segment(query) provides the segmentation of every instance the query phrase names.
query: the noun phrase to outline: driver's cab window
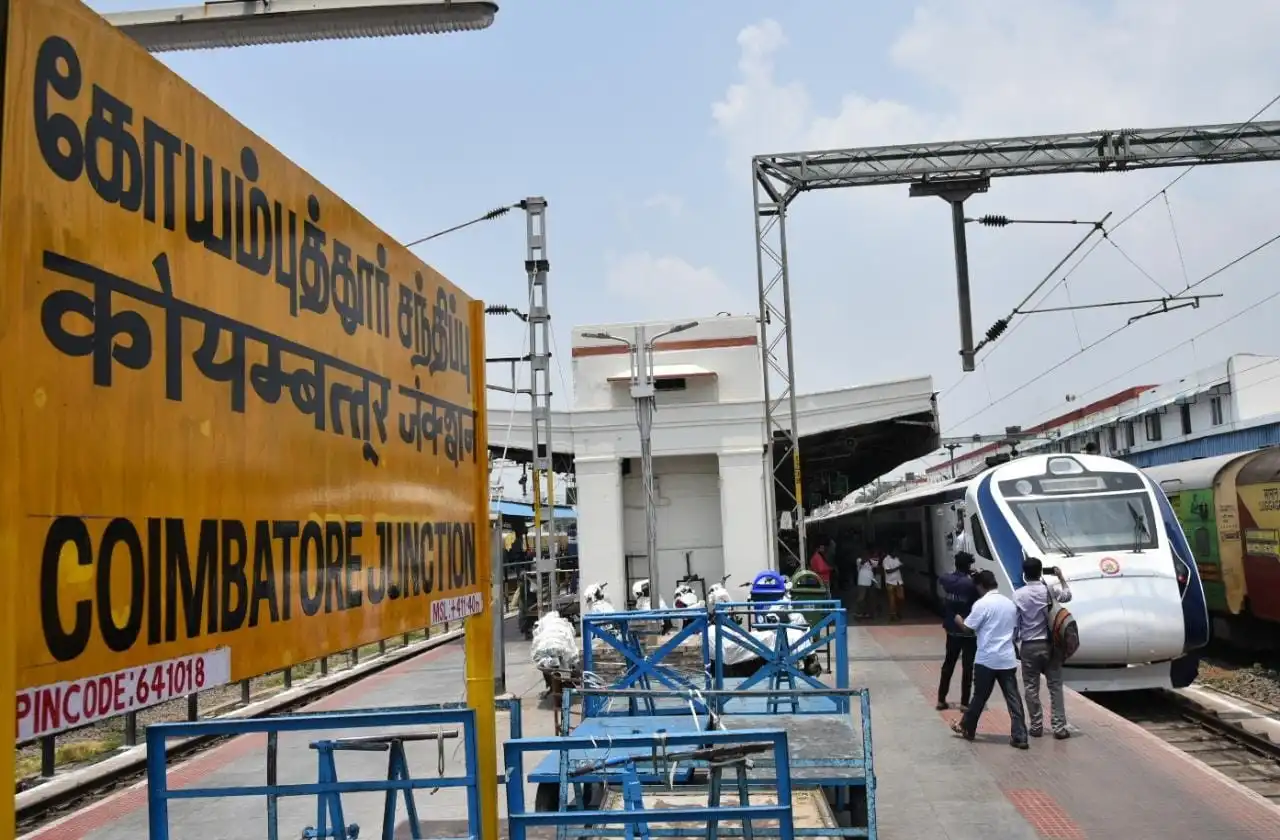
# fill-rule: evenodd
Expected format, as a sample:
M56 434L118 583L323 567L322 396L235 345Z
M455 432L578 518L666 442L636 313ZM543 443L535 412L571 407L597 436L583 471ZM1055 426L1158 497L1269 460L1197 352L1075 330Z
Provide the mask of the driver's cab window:
M970 517L969 526L969 530L973 545L977 555L985 559L992 559L992 555L986 535L985 531L981 525L977 516L975 515Z

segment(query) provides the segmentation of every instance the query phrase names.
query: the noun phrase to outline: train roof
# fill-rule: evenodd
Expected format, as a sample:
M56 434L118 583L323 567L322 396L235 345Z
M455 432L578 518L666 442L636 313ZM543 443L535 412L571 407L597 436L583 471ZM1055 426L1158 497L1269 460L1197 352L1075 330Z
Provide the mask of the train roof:
M1252 452L1237 452L1223 455L1146 468L1142 470L1150 479L1166 490L1199 490L1211 488L1218 473L1228 464L1237 459L1253 454Z
M1236 478L1237 487L1265 484L1272 484L1280 482L1280 447L1270 447L1254 452L1240 470Z
M897 504L943 494L949 491L958 491L962 496L973 477L965 477L942 483L933 483L910 489L900 493L879 499L868 506L876 508L893 506Z

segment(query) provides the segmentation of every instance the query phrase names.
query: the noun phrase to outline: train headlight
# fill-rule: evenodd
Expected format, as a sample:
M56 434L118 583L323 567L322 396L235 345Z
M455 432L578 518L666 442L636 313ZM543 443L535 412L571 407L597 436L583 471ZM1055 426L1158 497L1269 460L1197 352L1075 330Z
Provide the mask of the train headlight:
M1085 472L1084 468L1079 462L1072 458L1064 457L1052 458L1048 461L1048 470L1051 475L1066 475L1079 474Z
M1022 495L1030 495L1033 491L1033 485L1028 480L1020 480L1015 484L1015 488L1018 493Z

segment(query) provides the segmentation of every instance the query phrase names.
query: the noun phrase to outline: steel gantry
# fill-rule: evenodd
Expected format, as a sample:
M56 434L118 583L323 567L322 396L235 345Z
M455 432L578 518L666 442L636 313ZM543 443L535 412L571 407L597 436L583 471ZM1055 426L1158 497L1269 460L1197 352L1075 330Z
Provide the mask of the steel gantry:
M534 511L535 555L539 616L554 608L556 593L556 558L554 460L552 448L551 411L551 344L547 276L550 268L546 245L546 200L541 197L530 197L519 203L527 217L527 255L525 264L529 287L529 310L528 314L532 448L532 499ZM543 517L542 482L545 478L548 518ZM548 544L544 546L542 532L544 521L549 521ZM544 587L550 586L550 596L544 596Z
M974 355L962 202L974 193L987 191L991 178L1047 174L1117 172L1166 167L1280 160L1280 121L1139 130L1127 129L1067 134L761 155L752 160L766 439L772 446L773 492L768 493L773 545L771 556L775 569L785 551L803 565L806 559L802 481L796 402L794 353L785 214L795 197L805 191L887 185L910 185L912 196L935 195L951 203L956 254L962 365L972 371ZM782 537L781 517L786 512L798 537L793 544ZM793 468L789 477L779 468L789 460Z

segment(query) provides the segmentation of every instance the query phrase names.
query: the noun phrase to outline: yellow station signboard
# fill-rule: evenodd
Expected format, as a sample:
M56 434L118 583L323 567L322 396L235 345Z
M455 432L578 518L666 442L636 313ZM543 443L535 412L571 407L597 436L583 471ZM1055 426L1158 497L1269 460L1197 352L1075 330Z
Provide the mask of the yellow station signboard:
M74 0L9 0L4 70L3 165L0 171L0 340L7 369L0 379L0 433L4 477L0 530L9 580L18 736L20 741L484 610L488 565L482 309L478 304L94 13Z

